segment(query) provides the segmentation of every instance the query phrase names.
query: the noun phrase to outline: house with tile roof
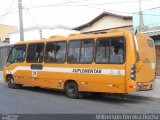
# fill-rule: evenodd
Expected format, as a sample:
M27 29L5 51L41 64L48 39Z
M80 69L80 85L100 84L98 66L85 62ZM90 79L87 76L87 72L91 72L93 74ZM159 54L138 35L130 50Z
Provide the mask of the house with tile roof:
M104 12L102 13L88 22L84 24L78 26L72 29L80 31L82 33L93 33L102 32L110 29L121 28L125 28L131 30L133 30L132 16L126 16L118 14L106 12Z

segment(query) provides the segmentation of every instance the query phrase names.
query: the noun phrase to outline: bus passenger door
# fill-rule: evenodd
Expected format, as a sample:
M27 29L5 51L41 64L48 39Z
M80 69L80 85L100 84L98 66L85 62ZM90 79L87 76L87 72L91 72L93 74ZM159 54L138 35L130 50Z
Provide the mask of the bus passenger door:
M30 68L30 70L28 74L28 79L27 83L30 85L37 86L39 85L40 79L39 73L41 72L43 68L42 64L43 60L44 44L45 43L31 43L33 44L29 44L28 47L27 57L26 62L29 64L27 64Z
M43 65L41 64L31 64L32 77L31 78L33 82L34 80L34 85L39 86L40 80L40 78L39 74L43 68Z

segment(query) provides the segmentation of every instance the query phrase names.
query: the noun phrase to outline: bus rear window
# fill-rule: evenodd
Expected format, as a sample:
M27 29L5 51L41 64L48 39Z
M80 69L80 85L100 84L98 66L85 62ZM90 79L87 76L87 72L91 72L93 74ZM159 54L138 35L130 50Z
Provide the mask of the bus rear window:
M150 47L154 47L154 44L152 40L148 40L147 43L148 41L148 46Z

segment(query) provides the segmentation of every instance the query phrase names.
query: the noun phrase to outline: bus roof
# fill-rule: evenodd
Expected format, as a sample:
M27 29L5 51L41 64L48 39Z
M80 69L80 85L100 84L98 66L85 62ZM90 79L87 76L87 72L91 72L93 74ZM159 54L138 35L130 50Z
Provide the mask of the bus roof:
M110 30L103 33L95 34L81 34L77 33L71 34L67 37L58 35L52 36L51 36L47 39L32 40L28 41L23 41L15 43L16 44L22 44L37 43L47 42L54 41L64 41L62 40L66 41L82 39L93 39L101 37L110 37L119 36L123 36L125 32L131 32L125 29L112 29L114 30Z

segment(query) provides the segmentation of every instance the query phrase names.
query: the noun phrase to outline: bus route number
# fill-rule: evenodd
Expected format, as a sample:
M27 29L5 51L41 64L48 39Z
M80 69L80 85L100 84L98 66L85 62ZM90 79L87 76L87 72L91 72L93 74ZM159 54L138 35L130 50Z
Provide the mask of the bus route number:
M37 77L37 71L33 70L32 72L32 76L35 77Z

